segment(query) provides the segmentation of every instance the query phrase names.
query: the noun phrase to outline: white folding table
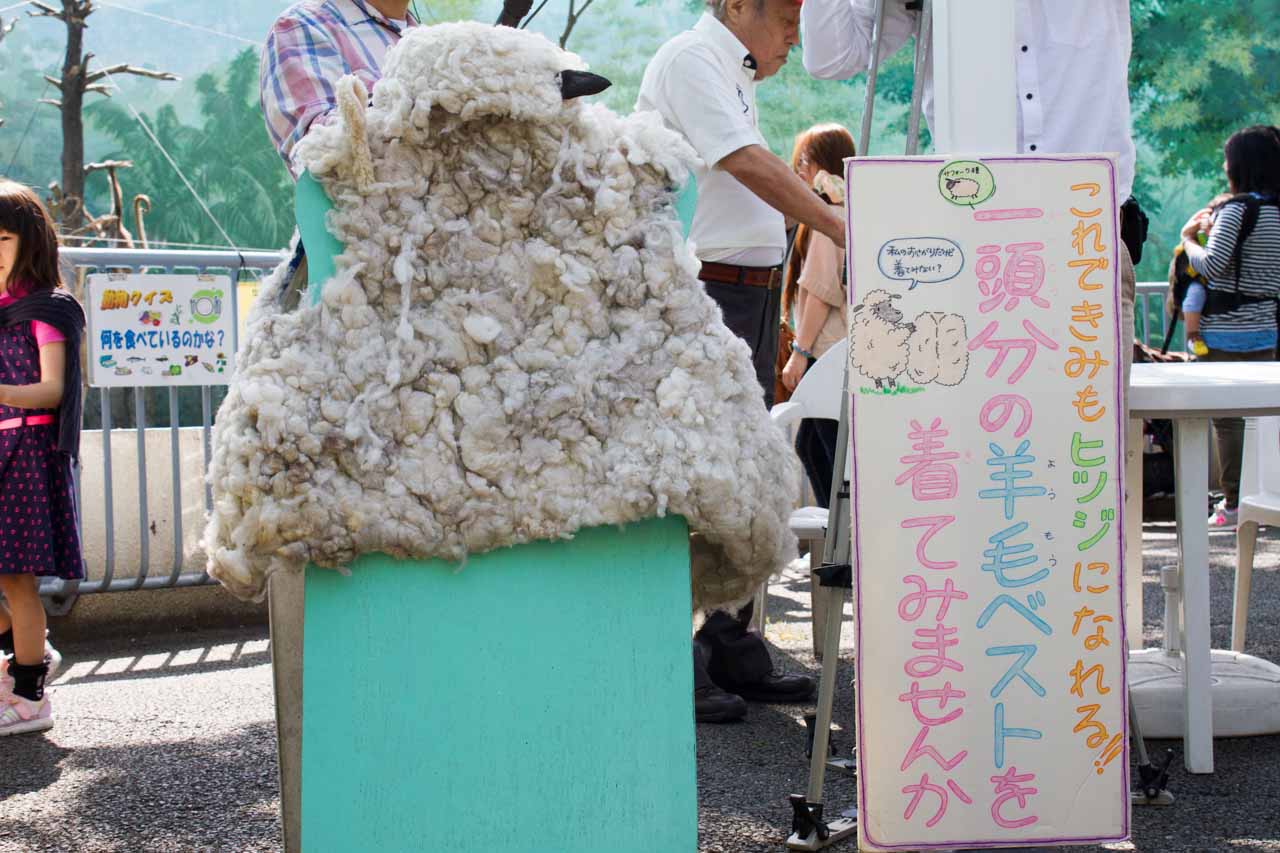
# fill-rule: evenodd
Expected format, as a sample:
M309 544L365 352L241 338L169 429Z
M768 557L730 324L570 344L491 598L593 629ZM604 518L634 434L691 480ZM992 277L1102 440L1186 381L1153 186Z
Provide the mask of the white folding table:
M1174 426L1177 531L1179 547L1178 588L1182 597L1181 670L1182 677L1184 760L1189 773L1213 773L1213 702L1211 676L1207 513L1209 432L1210 418L1228 416L1255 417L1280 414L1280 364L1274 362L1188 363L1184 364L1134 364L1129 389L1129 415L1126 457L1126 603L1132 661L1142 657L1142 418L1172 419Z

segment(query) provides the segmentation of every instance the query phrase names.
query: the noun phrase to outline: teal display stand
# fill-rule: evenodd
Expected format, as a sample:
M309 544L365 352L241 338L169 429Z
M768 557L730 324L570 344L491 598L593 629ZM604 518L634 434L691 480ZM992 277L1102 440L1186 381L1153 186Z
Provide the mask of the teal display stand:
M671 517L579 532L573 540L533 543L471 556L464 567L438 560L406 561L375 554L357 559L348 575L309 566L303 578L274 577L271 604L286 851L448 851L452 853L692 853L697 845L696 753L692 701L688 532L684 519ZM332 271L333 238L323 228L328 202L318 184L305 174L298 184L298 222L308 253L312 299Z

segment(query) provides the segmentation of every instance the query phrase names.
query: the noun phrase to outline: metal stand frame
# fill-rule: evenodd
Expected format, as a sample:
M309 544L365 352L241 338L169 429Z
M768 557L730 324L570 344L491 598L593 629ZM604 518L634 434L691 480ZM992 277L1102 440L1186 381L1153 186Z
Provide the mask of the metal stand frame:
M831 755L830 737L845 592L852 589L851 484L845 479L849 441L849 372L846 364L839 425L822 566L813 571L813 581L827 588L823 609L825 614L819 692L815 714L807 718L810 765L809 784L805 794L788 796L793 811L792 830L785 844L792 850L821 850L857 832L857 807L851 807L830 821L824 817L823 789L827 767L856 775L856 743L849 758ZM1128 706L1131 733L1138 760L1137 789L1131 792L1131 801L1138 805L1170 805L1175 799L1166 788L1173 751L1168 751L1157 768L1150 760L1130 694ZM914 79L905 154L917 154L925 72L930 59L932 36L932 0L915 0L907 5L920 11L915 33ZM868 155L886 0L875 0L871 55L858 150L860 156Z

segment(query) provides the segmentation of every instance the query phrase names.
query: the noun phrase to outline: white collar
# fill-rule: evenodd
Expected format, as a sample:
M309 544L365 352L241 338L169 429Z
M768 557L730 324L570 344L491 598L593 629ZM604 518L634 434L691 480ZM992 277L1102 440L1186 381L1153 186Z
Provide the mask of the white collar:
M739 69L754 81L754 69L748 62L755 63L748 50L731 30L709 12L704 12L692 29L707 40L723 57L730 66Z

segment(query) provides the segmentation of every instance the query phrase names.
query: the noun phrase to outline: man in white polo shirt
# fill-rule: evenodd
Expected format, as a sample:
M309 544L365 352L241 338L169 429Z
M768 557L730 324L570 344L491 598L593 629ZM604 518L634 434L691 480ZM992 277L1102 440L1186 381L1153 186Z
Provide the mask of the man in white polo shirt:
M645 70L636 109L659 111L667 125L687 139L703 162L693 170L698 196L689 237L702 264L700 276L708 293L720 306L725 324L750 346L765 405L772 403L780 315L781 275L787 217L806 223L844 247L844 222L769 149L758 127L755 92L758 82L778 72L798 38L800 0L707 0L708 10L692 29L664 44ZM814 681L808 677L776 673L763 639L747 630L752 611L749 604L736 617L722 612L710 614L694 642L695 706L699 722L718 722L741 718L746 712L745 700L799 702L811 696Z

